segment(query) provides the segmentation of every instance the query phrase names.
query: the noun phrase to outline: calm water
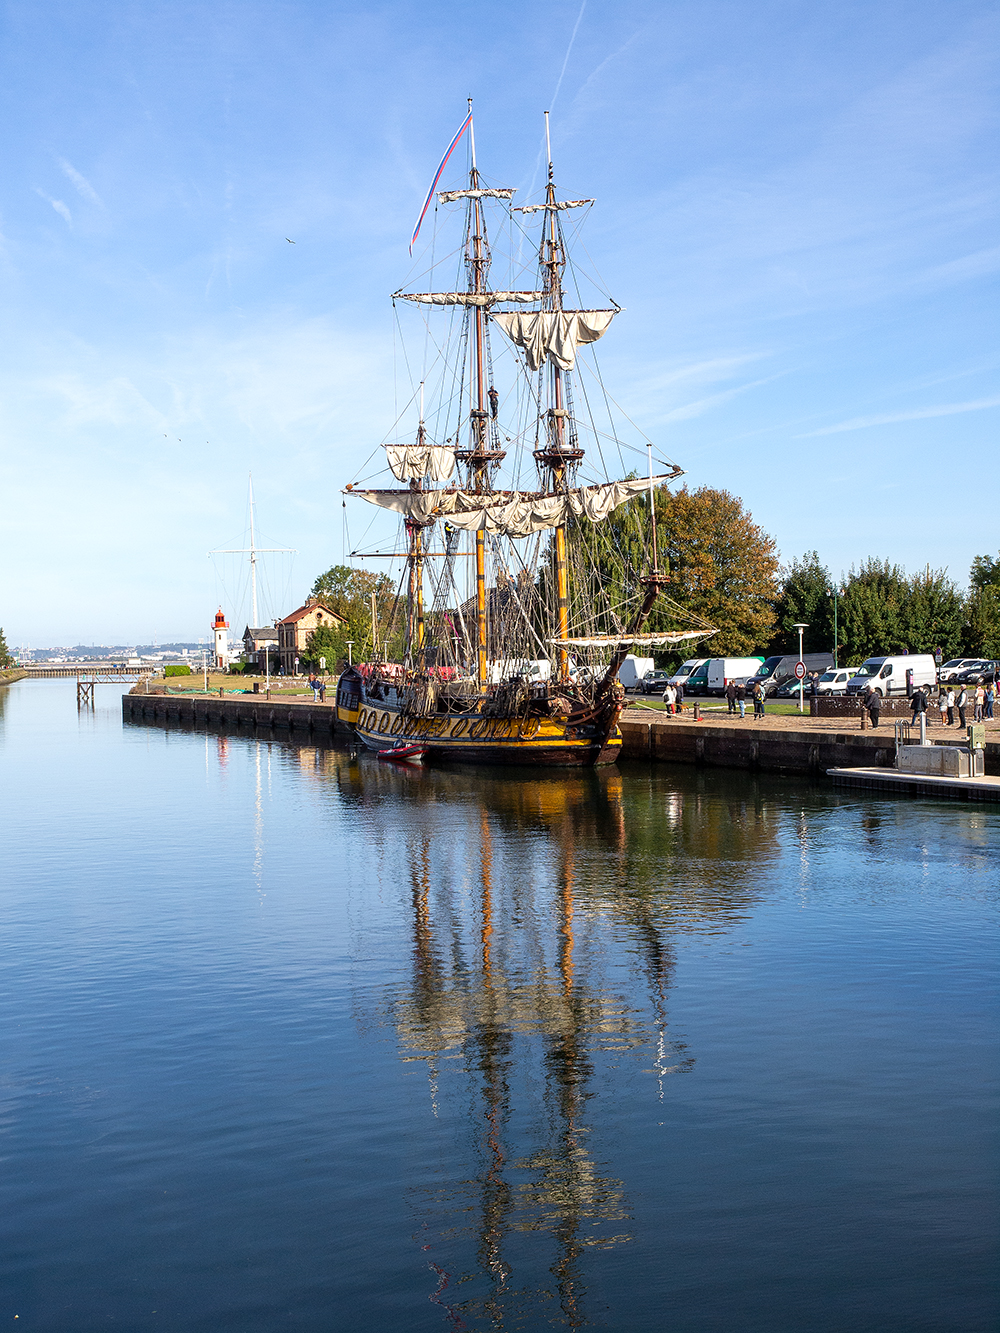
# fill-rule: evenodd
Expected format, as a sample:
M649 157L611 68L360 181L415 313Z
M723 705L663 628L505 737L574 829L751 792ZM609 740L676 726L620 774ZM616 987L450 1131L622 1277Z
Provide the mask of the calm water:
M398 771L350 751L121 725L119 689L98 686L97 712L77 717L74 682L24 682L0 693L3 831L0 1113L0 1327L33 1330L402 1330L591 1328L709 1333L986 1330L996 1327L997 900L1000 895L1000 813L839 794L804 783L645 765L597 776Z

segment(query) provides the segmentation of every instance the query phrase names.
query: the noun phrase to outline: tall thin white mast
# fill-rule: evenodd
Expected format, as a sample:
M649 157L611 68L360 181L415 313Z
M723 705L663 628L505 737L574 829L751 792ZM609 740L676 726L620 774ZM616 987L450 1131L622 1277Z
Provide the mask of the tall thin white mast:
M252 471L249 476L250 543L251 582L252 594L252 612L253 624L255 628L259 626L258 612L256 572L256 555L254 525L254 506L252 480Z

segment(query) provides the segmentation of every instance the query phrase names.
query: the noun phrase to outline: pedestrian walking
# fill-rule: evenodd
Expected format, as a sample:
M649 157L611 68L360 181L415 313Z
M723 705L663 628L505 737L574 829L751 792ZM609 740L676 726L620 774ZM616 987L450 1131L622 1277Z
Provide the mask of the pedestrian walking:
M966 711L968 700L968 695L965 686L963 685L957 697L956 704L959 715L959 724L962 729L965 729L967 725L966 716Z
M745 683L741 682L736 687L736 694L741 720L745 718L746 696L746 688Z
M984 716L985 690L981 682L977 686L974 693L974 721L978 723L983 721Z
M950 726L954 725L954 711L956 698L954 689L948 688L946 699L947 713L947 725Z
M673 715L674 711L675 693L674 687L668 683L665 688L662 696L665 710L669 715Z
M680 714L683 710L683 701L684 697L683 682L679 682L675 688L675 701L677 714Z
M737 690L733 680L729 680L726 685L725 694L728 704L728 710L729 714L736 714Z

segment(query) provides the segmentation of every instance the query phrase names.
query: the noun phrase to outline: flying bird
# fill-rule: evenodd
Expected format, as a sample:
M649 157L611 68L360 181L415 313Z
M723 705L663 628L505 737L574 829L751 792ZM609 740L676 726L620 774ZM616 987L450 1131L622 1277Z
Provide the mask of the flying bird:
M295 244L296 242L286 237L285 240L289 242L287 243Z

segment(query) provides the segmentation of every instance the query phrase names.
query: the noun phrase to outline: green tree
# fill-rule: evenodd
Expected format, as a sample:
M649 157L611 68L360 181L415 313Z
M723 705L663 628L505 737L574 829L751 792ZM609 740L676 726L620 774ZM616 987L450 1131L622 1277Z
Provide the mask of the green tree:
M342 617L344 623L338 626L317 628L307 641L305 662L315 666L320 656L325 656L330 670L335 660L347 659L347 641L353 641L353 657L355 661L364 660L372 651L372 626L371 595L375 594L375 611L379 634L379 650L392 658L398 656L401 648L399 628L403 618L401 608L396 606L396 589L386 576L369 570L339 565L330 568L316 579L310 593L332 612Z
M858 665L873 653L895 653L907 646L902 637L902 608L908 593L906 576L901 567L874 558L867 560L857 572L853 567L839 595L839 623L844 665Z
M1000 587L1000 553L997 558L986 555L976 556L973 560L970 572L970 584L973 590L980 591L990 586Z
M994 658L1000 658L1000 555L996 558L984 555L974 557L970 571L970 594L967 605L967 612L962 651L967 655Z
M909 581L908 594L901 608L900 631L904 644L910 652L928 653L940 646L946 659L960 653L967 614L966 601L958 587L948 578L945 570L929 570L925 573L914 575Z
M989 584L972 592L967 603L967 619L963 636L963 653L968 656L1000 659L1000 585Z
M797 623L808 625L803 635L803 647L806 652L834 651L833 600L830 572L820 561L817 551L813 550L779 570L780 589L775 608L777 626L769 648L772 653L796 653L799 645Z
M719 631L705 642L714 655L743 655L762 652L773 634L778 562L773 539L755 524L737 496L708 487L672 493L664 486L655 493L657 550L660 568L671 578L646 627L650 632L677 628L686 614L711 622ZM643 495L616 509L602 524L574 524L573 543L581 549L581 559L574 566L571 582L572 620L610 632L629 622L643 592L642 579L651 569L652 546L649 497ZM543 591L550 590L551 574L548 568L543 569ZM602 619L594 608L610 607Z
M0 628L0 669L5 669L15 665L13 657L9 651L5 636L2 628Z

